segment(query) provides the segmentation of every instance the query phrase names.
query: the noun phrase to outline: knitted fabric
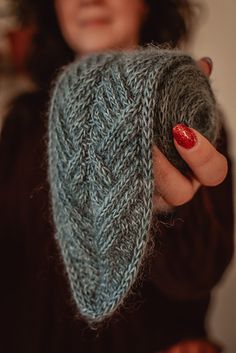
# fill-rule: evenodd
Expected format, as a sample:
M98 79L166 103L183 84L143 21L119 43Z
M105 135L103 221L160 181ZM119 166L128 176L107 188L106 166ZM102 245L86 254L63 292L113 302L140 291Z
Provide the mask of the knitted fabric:
M207 79L190 56L180 51L149 46L131 51L111 51L104 53L94 53L74 62L65 68L55 83L50 107L48 132L49 176L51 191L52 208L56 231L56 235L74 299L82 316L89 322L98 322L111 315L123 303L136 279L147 248L153 209L152 198L154 187L152 169L152 156L151 147L154 142L174 165L184 173L189 169L178 154L173 144L172 127L178 123L185 123L201 132L214 144L217 138L220 124L219 116L214 96Z

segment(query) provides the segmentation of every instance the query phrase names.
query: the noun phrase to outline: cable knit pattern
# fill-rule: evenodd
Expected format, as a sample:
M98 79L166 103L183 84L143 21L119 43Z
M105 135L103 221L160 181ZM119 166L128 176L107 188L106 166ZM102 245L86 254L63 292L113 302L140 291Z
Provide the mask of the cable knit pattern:
M53 213L56 231L56 238L60 247L74 299L82 316L90 323L98 322L109 316L122 304L139 273L151 232L153 182L151 145L155 142L172 163L185 173L188 168L175 149L172 137L172 127L178 123L185 123L203 133L212 143L216 142L220 125L216 102L207 78L197 67L193 59L188 55L180 51L149 46L129 51L111 51L104 53L94 53L74 62L65 68L56 81L50 105L48 134L49 176Z

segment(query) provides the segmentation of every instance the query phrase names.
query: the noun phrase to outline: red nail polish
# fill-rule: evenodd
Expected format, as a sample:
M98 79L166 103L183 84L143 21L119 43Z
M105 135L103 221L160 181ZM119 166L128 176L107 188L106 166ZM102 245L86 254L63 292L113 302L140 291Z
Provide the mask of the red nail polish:
M177 124L173 129L173 135L178 144L183 147L187 149L189 149L193 147L196 144L197 140L196 136L193 131L184 124Z

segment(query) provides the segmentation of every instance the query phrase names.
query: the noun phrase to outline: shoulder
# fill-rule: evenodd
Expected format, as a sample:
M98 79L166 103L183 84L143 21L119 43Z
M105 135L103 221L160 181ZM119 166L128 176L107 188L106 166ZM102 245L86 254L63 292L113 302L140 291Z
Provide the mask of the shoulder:
M46 122L47 116L46 112L47 96L45 92L37 91L38 92L25 93L15 98L11 104L9 111L4 121L1 133L0 142L0 160L1 178L8 177L15 163L19 158L27 153L31 153L32 149L36 147L41 140L46 131Z
M5 131L17 134L24 131L28 128L33 127L33 125L37 123L42 113L42 110L46 100L46 94L40 90L36 92L28 92L21 95L15 98L10 105L9 111L4 121L3 127L1 135L4 137Z

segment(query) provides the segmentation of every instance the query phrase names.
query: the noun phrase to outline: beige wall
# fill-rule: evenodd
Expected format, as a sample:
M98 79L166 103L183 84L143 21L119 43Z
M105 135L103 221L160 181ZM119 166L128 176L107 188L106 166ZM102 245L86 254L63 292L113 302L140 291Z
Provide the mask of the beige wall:
M236 0L201 0L207 7L207 11L203 18L192 45L192 52L196 57L209 56L213 59L214 65L212 76L212 82L215 92L227 118L226 120L231 140L230 149L235 165L236 163ZM224 342L226 346L224 353L236 353L236 260L235 258L218 287L216 289L213 296L213 304L208 316L208 324L212 336ZM236 166L234 166L234 178L236 182Z

